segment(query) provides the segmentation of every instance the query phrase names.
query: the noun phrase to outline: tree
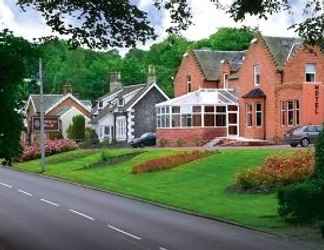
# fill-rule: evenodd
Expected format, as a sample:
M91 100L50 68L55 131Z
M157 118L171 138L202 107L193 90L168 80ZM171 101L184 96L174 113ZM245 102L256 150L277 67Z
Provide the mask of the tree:
M81 115L77 115L72 118L72 122L67 130L68 138L77 141L83 141L85 138L85 118Z
M66 0L45 1L41 0L17 0L17 4L23 8L26 6L30 6L42 13L48 25L57 33L63 35L70 35L69 42L74 48L81 45L86 45L91 48L126 47L135 47L138 41L144 43L149 40L157 37L149 19L148 13L140 9L134 2L129 0L119 1L93 0L84 1ZM273 14L286 11L290 14L295 14L293 8L297 1L281 0L235 0L230 4L226 6L222 4L222 0L210 0L215 6L215 8L222 9L228 12L235 21L241 21L245 19L247 15L255 16L266 19ZM300 8L304 17L302 21L293 25L299 35L312 45L319 44L323 44L324 20L324 5L322 0L304 0L304 8ZM170 32L176 32L187 29L192 23L192 11L189 0L152 0L152 4L159 10L166 9L170 14L171 26L166 30Z
M315 146L315 177L323 180L324 183L324 129L321 130L319 137Z
M225 28L221 28L215 33L210 36L209 39L204 39L195 43L194 48L210 48L215 50L232 51L239 51L248 49L250 43L254 36L255 31L250 28L246 27L242 28L229 28Z
M27 76L27 72L26 59L33 57L33 47L28 42L21 38L14 37L12 33L7 30L0 32L0 93L0 115L1 119L0 128L0 159L5 159L6 163L10 165L13 158L19 156L22 149L20 143L21 133L23 128L22 115L20 111L23 105L21 101L23 85L23 78Z

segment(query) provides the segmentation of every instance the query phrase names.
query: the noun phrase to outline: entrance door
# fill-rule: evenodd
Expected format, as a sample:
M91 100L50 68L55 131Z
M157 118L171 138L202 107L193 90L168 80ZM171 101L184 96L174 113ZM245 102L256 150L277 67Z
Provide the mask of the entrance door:
M227 132L228 136L239 136L239 115L238 106L233 105L229 105L227 110L228 114L227 113L228 119L227 117L228 123L228 130Z

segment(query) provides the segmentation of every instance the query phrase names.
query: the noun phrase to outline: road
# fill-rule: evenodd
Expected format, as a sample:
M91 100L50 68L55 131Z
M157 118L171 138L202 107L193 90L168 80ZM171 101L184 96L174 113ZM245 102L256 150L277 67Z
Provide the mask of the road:
M4 242L9 250L135 250L139 249L166 250L251 250L312 249L301 242L294 242L274 236L245 229L239 227L185 214L110 194L87 189L74 185L67 184L41 177L18 172L0 167L0 242Z

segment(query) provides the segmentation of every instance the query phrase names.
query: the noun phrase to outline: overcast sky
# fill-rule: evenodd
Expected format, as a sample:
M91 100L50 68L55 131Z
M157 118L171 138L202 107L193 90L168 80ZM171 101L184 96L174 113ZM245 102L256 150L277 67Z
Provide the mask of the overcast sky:
M221 27L239 27L243 25L254 27L258 27L264 35L279 36L296 36L292 30L288 30L286 29L298 19L298 14L290 15L284 13L272 17L267 20L259 20L256 18L247 18L247 20L242 23L236 23L224 12L216 9L209 0L189 0L191 3L193 11L193 19L194 25L188 30L182 33L185 37L191 40L196 40L207 37ZM0 0L0 29L4 28L8 28L13 31L18 35L22 36L29 40L46 35L51 34L51 29L45 25L44 21L38 13L32 10L25 12L21 11L15 4L15 0ZM164 31L169 25L169 19L167 13L158 13L152 6L152 0L132 0L139 3L140 8L149 12L152 21L159 35L159 40L165 39L166 35ZM300 10L302 5L301 6L302 0L293 0L295 6L295 10ZM232 0L223 0L224 3L230 4Z

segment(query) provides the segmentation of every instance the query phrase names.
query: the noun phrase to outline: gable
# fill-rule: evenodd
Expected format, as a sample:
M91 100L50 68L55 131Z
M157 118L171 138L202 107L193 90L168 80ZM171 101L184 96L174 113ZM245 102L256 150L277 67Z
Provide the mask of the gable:
M85 116L90 117L91 117L91 114L89 110L84 107L81 103L76 101L71 95L69 95L53 106L48 110L46 111L46 115L57 115L65 109L73 107L75 108L84 114Z

